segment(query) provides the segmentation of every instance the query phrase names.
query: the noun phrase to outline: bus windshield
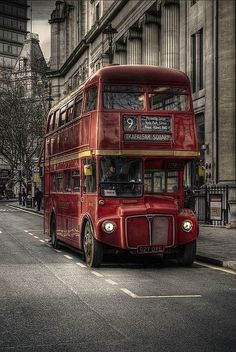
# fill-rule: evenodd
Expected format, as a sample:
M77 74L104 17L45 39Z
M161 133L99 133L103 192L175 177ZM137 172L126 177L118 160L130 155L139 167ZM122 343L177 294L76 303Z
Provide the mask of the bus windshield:
M103 98L104 108L108 109L131 110L144 110L144 88L140 87L128 85L121 86L115 85L105 85L104 87Z
M155 87L153 88L151 93L149 93L149 101L150 109L153 110L157 110L180 111L189 111L189 101L186 88L182 87L164 87L158 86L160 87Z
M142 176L142 164L141 159L135 158L109 157L103 157L100 162L100 185L101 195L107 197L138 197L142 195L142 187L143 183Z

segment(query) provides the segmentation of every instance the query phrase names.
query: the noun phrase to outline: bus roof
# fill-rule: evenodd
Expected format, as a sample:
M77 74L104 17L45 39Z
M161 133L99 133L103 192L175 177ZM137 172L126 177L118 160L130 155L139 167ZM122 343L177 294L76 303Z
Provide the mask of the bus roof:
M88 80L85 85L89 85L96 82L100 80L107 82L118 83L123 83L128 81L130 83L157 84L166 84L173 83L177 85L189 85L189 80L186 74L181 71L174 69L162 67L146 65L110 65L100 69L92 76Z

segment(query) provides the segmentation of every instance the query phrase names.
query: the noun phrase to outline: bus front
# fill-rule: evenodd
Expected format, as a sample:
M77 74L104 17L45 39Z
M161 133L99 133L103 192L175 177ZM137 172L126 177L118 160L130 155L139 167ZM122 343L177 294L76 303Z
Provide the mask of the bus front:
M183 185L185 164L198 156L194 116L192 106L189 81L186 75L179 71L149 66L117 66L104 69L100 79L101 85L100 93L101 103L99 115L98 164L99 192L96 228L97 240L113 248L126 250L132 253L167 255L175 256L179 262L185 265L192 265L195 256L198 227L195 215L192 210L184 208L184 192Z

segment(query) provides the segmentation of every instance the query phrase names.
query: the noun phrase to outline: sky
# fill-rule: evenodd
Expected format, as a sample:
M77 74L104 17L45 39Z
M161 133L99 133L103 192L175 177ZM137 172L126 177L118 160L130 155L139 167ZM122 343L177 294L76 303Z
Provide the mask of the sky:
M32 6L32 32L39 34L40 46L43 52L45 59L50 59L50 24L47 22L50 18L51 13L55 8L55 4L56 0L28 0L28 5L30 6L28 10L28 18L31 18L31 4ZM28 31L31 31L31 19L28 22Z

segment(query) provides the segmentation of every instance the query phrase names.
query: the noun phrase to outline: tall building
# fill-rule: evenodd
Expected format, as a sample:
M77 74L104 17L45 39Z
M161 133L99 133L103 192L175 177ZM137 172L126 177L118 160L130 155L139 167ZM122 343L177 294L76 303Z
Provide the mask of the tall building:
M110 22L117 31L113 36L112 49L112 59L115 64L139 64L158 65L180 69L188 74L191 80L200 154L199 160L191 164L186 170L186 181L193 187L198 187L204 184L215 184L228 185L230 189L230 197L236 200L235 187L236 180L235 109L235 0L151 0L143 1L121 0L67 0L56 2L56 7L49 21L51 25L51 70L52 92L55 103L90 76L95 71L108 63L110 54L108 40L104 30Z
M27 0L0 0L0 67L9 68L11 69L15 64L21 49L27 33Z

